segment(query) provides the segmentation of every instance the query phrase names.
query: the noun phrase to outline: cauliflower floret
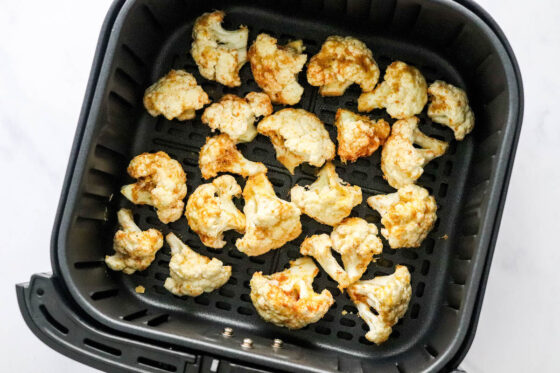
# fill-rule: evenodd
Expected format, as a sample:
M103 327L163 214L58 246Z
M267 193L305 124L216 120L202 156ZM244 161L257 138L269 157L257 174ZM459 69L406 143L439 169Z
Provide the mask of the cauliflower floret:
M297 185L290 190L291 200L306 214L321 223L333 226L339 223L350 214L353 208L362 202L362 193L360 187L348 185L342 180L341 180L336 172L335 167L331 162L327 162L327 164L320 170L316 181L310 185L305 187Z
M171 232L166 236L166 240L171 249L172 255L169 265L170 275L165 281L164 286L167 290L176 295L181 296L185 295L195 297L200 295L204 292L210 292L224 285L230 278L232 269L231 266L224 266L222 262L216 258L211 259L195 252Z
M320 167L327 161L333 159L335 155L335 145L331 140L328 132L317 116L303 109L299 109L288 108L279 111L261 120L257 128L258 132L269 137L276 151L278 160L293 174L295 167L306 161L313 166Z
M150 115L154 116L163 115L169 120L176 118L181 121L193 119L195 116L195 110L199 110L205 105L211 102L205 91L197 83L195 78L190 74L183 70L172 70L165 76L160 79L145 91L144 100L144 105Z
M244 233L245 229L245 217L243 213L236 208L232 200L234 196L240 197L241 193L241 189L232 175L224 175L214 179L211 183L200 185L188 199L185 214L191 229L198 234L203 244L209 247L216 248L223 248L226 243L223 239L223 232L233 229L240 233Z
M374 109L385 108L391 117L399 119L405 119L421 112L427 101L427 85L425 79L418 69L403 62L397 61L389 65L384 76L384 81L372 92L362 93L358 100L358 110L368 112Z
M319 93L323 96L342 96L347 88L354 83L359 84L363 92L369 92L373 90L378 81L380 72L371 52L364 43L357 39L352 37L329 36L324 43L319 53L311 58L307 70L307 79L310 85L315 86L319 86Z
M392 275L376 277L370 280L356 282L348 288L348 294L357 307L361 318L367 323L370 329L365 336L366 339L379 345L387 340L392 331L392 328L406 312L411 297L410 274L406 266L397 265L395 271ZM370 309L371 306L378 314L374 314Z
M253 162L246 159L236 147L234 142L226 133L212 137L208 137L205 144L201 149L199 155L199 166L204 179L208 179L214 177L220 172L228 172L241 175L245 177L267 172L265 165L260 162Z
M433 227L437 217L436 213L437 207L435 199L431 196L427 190L414 184L412 184L399 188L397 192L385 195L377 195L368 198L367 202L373 209L378 211L382 218L381 222L384 227L381 232L388 241L392 248L415 247L419 247L422 242Z
M273 103L289 105L297 104L301 99L304 89L298 82L297 78L298 74L302 69L307 59L307 55L302 54L305 49L301 40L293 41L283 46L277 46L277 39L265 34L259 34L255 41L249 49L248 56L255 81L271 99Z
M179 219L183 212L184 204L183 200L187 194L186 175L181 165L178 161L170 158L165 152L160 151L156 153L144 153L135 157L130 163L127 170L130 176L138 180L136 183L127 185L121 188L121 193L132 202L136 204L145 204L150 205L156 208L158 217L163 223L173 222Z
M340 254L345 269L350 283L357 282L366 271L369 264L373 259L373 256L382 253L383 245L378 235L377 225L369 223L365 220L357 217L345 218L341 223L334 228L331 234L332 245L334 250Z
M230 87L241 86L241 81L239 75L240 68L247 62L247 44L249 31L246 26L240 26L239 30L229 31L224 29L221 24L225 16L225 12L221 11L215 11L211 13L205 13L196 20L193 29L192 36L193 40L191 54L199 69L200 74L205 78L210 80L214 80L226 86Z
M354 162L360 157L367 157L373 154L380 146L384 144L390 132L390 124L381 118L376 122L368 117L354 113L348 110L338 108L335 119L335 124L337 128L338 154L342 162L346 163L347 161Z
M243 194L245 202L244 211L246 218L246 231L244 236L236 241L236 247L242 252L249 256L261 255L269 251L280 247L299 236L302 230L300 219L301 212L295 204L281 199L276 196L272 185L265 174L258 174L247 179Z
M300 253L303 255L310 256L314 258L331 278L338 282L339 286L338 286L341 290L349 286L351 282L347 273L340 265L331 253L332 242L330 237L326 234L321 234L319 235L313 235L305 238L300 247Z
M143 232L134 222L132 212L127 209L120 209L117 214L118 219L121 229L116 232L113 242L114 255L105 257L105 261L108 267L116 271L122 271L126 274L131 274L138 270L141 271L147 268L153 262L156 253L163 245L163 235L158 230L151 228Z
M435 122L447 126L453 130L456 140L463 140L465 136L473 130L474 126L474 115L469 105L468 99L464 90L442 81L436 81L429 86L428 91L431 103L428 108L428 116Z
M252 92L246 95L244 99L232 94L224 95L219 102L213 104L206 108L202 116L202 122L206 124L214 131L218 129L223 133L227 134L235 142L249 142L253 140L257 134L254 123L257 116L269 116L272 112L272 105L269 97L263 93Z
M381 156L381 167L388 182L393 188L400 188L406 185L414 183L423 173L423 167L433 159L443 155L447 149L448 143L430 137L422 133L418 128L418 117L411 117L411 118L400 120L394 123L392 129L391 134L384 144ZM422 147L423 148L415 148L414 143Z
M325 289L319 294L314 291L312 285L314 278L318 273L318 269L310 258L300 258L290 262L291 268L264 277L261 272L255 272L250 282L251 291L250 295L253 304L259 314L265 321L273 323L278 326L294 329L300 329L311 323L319 321L325 314L334 302L331 293Z

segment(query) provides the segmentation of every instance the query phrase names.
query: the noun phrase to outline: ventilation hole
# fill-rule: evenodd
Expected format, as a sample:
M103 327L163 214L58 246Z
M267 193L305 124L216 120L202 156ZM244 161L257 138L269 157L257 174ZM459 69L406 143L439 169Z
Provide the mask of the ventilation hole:
M354 327L356 324L357 323L353 320L346 318L341 318L340 320L340 324L347 327Z
M330 335L331 333L331 329L327 327L321 326L320 325L315 327L315 331L320 334L325 335Z
M185 134L187 132L181 129L175 128L169 128L167 132L168 132L169 135L176 136L181 136Z
M97 260L99 261L90 261L78 262L74 263L74 267L77 269L85 269L96 268L104 265L106 263L102 260Z
M438 193L439 197L445 197L447 195L448 185L449 184L443 183L440 186L439 191Z
M346 340L351 340L353 338L352 334L342 331L340 331L336 334L338 338Z
M435 240L431 238L427 238L423 243L425 247L425 252L428 254L432 254L434 250L435 244Z
M167 314L163 314L158 316L157 316L149 320L147 323L148 326L155 327L164 323L168 321L169 317L169 315Z
M279 188L282 188L284 185L285 184L283 180L274 177L270 177L269 179L271 183L275 186Z
M249 257L249 260L254 263L259 264L263 264L265 263L265 259L261 257L253 256L254 257Z
M443 171L443 175L448 176L450 176L453 167L453 163L451 161L447 161L444 166Z
M202 305L207 306L210 304L210 300L205 296L202 295L194 298L195 303Z
M322 321L330 322L334 321L334 316L331 314L327 313L322 319Z
M228 284L235 285L239 282L238 281L235 277L230 277L229 282L228 280Z
M46 320L56 329L61 333L65 335L68 334L68 328L67 328L56 320L48 311L44 305L40 305L39 308L40 311L43 315Z
M364 172L355 170L351 172L351 174L352 178L357 179L361 180L359 181L364 181L366 180L368 175Z
M126 110L130 110L134 108L134 105L120 95L116 93L112 90L109 94L109 100L114 102L119 106L123 106Z
M424 345L425 350L433 357L435 358L436 357L439 355L435 348L430 345Z
M107 353L114 356L121 356L122 352L120 350L106 345L86 338L83 342L85 345L96 350Z
M156 273L154 277L158 280L163 281L165 281L167 279L168 275L164 273Z
M154 286L153 287L154 291L159 294L164 295L170 294L169 293L165 288L161 286L156 285Z
M249 294L242 294L240 297L241 300L245 302L250 302L248 303L252 302L251 298Z
M364 218L368 223L372 223L375 224L380 222L380 217L379 215L367 214Z
M122 48L131 58L138 66L142 67L145 65L142 59L126 44L122 44Z
M147 315L147 309L142 309L144 310L137 311L128 315L122 317L123 320L128 321L132 321L138 319Z
M393 267L393 262L389 260L384 258L381 258L376 261L376 264L382 267L389 268Z
M231 298L235 296L235 292L231 290L226 288L227 287L221 287L219 290L219 294L226 297Z
M270 156L268 155L271 153L266 149L258 147L255 147L252 152L255 157L260 157L258 158Z
M248 316L253 315L253 310L249 308L243 307L238 307L237 312L243 315L247 315Z
M343 310L349 313L354 314L358 314L358 311L356 307L351 305L344 305L343 308Z
M359 343L370 346L374 345L374 343L368 340L363 336L360 336L359 341Z
M219 309L223 310L227 310L227 311L231 310L231 305L228 303L220 301L219 301L217 302L216 303L216 307Z
M410 315L411 319L417 319L419 314L420 306L420 305L416 303L411 308L411 310Z
M231 258L241 259L243 258L243 254L236 249L233 248L228 251L228 256L233 257Z
M137 271L132 275L138 277L144 277L142 278L148 277L149 274L148 271Z
M157 266L168 268L169 266L169 261L163 260L159 260L157 264L159 265Z
M147 366L161 370L170 372L174 372L178 369L173 365L159 361L143 357L138 357L138 359L137 360L139 364Z
M108 289L110 290L99 291L95 292L90 295L91 299L95 301L98 300L109 298L117 295L119 291L118 289Z
M418 258L418 254L413 250L403 248L403 249L400 250L400 252L404 258L412 260L414 260Z
M417 297L421 297L423 296L425 287L425 283L423 282L419 282L416 289L416 295Z
M252 276L255 272L259 271L259 269L250 267L249 266L246 270L246 274L250 276Z
M37 295L39 296L43 296L44 294L44 290L42 288L38 288L36 291Z
M425 260L425 261L422 262L421 271L420 271L422 275L426 276L429 272L430 266L430 262Z
M287 251L287 255L289 259L295 259L299 257L300 257L300 252L294 249L290 249Z

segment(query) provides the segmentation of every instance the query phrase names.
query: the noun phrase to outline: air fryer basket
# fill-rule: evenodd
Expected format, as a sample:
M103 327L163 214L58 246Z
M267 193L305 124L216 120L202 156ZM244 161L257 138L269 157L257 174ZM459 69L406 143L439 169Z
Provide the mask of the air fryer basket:
M424 0L194 1L129 0L115 3L102 35L69 168L52 243L53 271L63 294L88 321L133 341L151 340L277 370L351 372L387 371L392 372L434 371L448 368L453 360L465 353L471 340L498 227L522 115L521 81L513 56L500 32L475 5L444 0ZM242 95L258 89L247 65L241 70L242 87L231 89L201 78L189 53L192 25L198 14L215 9L225 10L228 29L244 23L250 30L250 41L263 31L278 38L281 43L298 38L303 39L308 57L316 53L328 35L353 35L369 45L382 71L397 58L418 67L429 82L439 78L466 89L476 116L476 130L462 142L454 142L452 131L431 122L424 112L420 115L422 132L451 143L447 154L429 163L418 183L429 189L438 202L438 222L420 248L391 250L385 242L383 254L363 277L392 273L396 264L406 264L411 271L413 294L408 311L387 342L377 347L363 338L367 328L346 296L339 294L335 283L323 272L315 280L316 289L330 289L337 301L322 320L296 332L262 322L250 303L248 282L255 271L271 273L286 267L290 260L299 257L298 248L304 236L329 231L327 227L302 216L304 234L284 247L259 257L248 258L235 249L236 233L226 234L227 246L220 251L204 247L183 218L166 226L159 221L152 207L132 205L119 194L120 186L131 181L125 168L132 157L142 152L163 150L181 162L187 174L189 194L202 182L197 163L198 151L211 131L197 118L186 123L150 117L142 106L143 89L172 68L182 68L193 73L214 101L227 92ZM118 208L131 207L141 228L156 227L165 233L174 232L201 254L216 257L233 267L232 279L220 290L194 298L172 296L161 286L168 275L169 248L165 245L150 268L130 276L107 270L103 259L111 250ZM291 185L312 183L316 169L303 165L291 176L277 160L269 140L259 135L253 142L238 146L248 159L263 161L269 169L268 175L279 197L287 199ZM352 214L379 224L379 215L366 205L365 199L371 195L393 191L381 177L379 151L372 156L345 167L335 160L341 178L363 188L364 201ZM318 114L335 141L334 114L339 106L355 111L359 88L351 87L343 97L321 97L315 88L308 85L302 72L299 79L306 89L300 107ZM242 338L251 338L255 344L250 350L239 347ZM283 339L283 349L274 350L269 347L273 338ZM225 327L233 328L234 336L226 339L221 335ZM372 117L389 119L382 110L372 112ZM142 284L147 292L138 295L133 289Z

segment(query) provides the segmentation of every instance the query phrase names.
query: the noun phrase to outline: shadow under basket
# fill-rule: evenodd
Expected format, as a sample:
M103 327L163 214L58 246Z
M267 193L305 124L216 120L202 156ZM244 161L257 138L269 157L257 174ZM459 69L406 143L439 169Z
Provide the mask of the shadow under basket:
M513 53L498 26L483 10L470 1L420 0L198 1L116 0L110 10L102 30L73 147L52 238L52 276L36 275L30 283L17 286L22 313L32 330L49 345L72 358L107 371L186 372L417 372L453 370L467 353L475 331L521 125L523 98L521 79ZM268 274L285 268L291 260L299 257L298 246L306 235L330 232L329 228L302 215L303 233L298 239L262 256L249 258L234 248L238 233L226 233L227 244L221 251L204 247L183 218L166 226L158 220L153 207L132 205L119 194L120 187L132 181L125 172L129 161L139 153L163 150L181 163L187 173L189 194L203 182L198 167L198 151L211 133L200 121L201 110L194 120L183 122L151 117L141 104L145 88L172 69L184 69L193 74L214 102L227 92L242 95L258 89L247 63L241 71L242 87L230 88L202 79L189 53L193 22L200 14L217 8L226 11L225 28L232 29L241 24L249 26L251 43L262 31L278 38L280 43L302 38L308 57L315 55L328 35L351 35L367 43L382 71L394 60L402 60L419 68L429 83L440 78L466 90L476 117L476 128L463 142L456 142L450 129L431 122L425 111L420 115L422 132L450 143L449 152L428 164L418 184L428 189L438 202L438 222L420 248L391 250L384 240L384 251L363 278L392 273L396 264L407 265L412 275L412 296L407 313L394 328L389 340L378 347L363 338L368 329L345 294L340 294L335 283L322 270L314 282L316 289L330 289L337 301L321 321L294 332L262 321L251 304L249 281L255 270ZM122 207L131 208L140 228L157 227L164 233L174 232L199 253L219 259L234 268L231 278L222 288L195 298L174 296L162 287L169 270L170 250L166 244L148 269L129 276L108 270L103 258L112 252L112 238L117 228L116 213ZM252 142L238 146L247 158L264 162L278 197L288 199L291 186L313 183L317 169L302 164L292 176L275 158L275 153L268 139L260 135ZM336 159L337 172L343 180L362 188L365 200L352 213L380 226L380 216L365 204L367 196L393 191L382 178L379 153L344 166ZM342 97L321 97L300 72L299 80L306 90L298 106L318 115L335 141L334 114L339 107L357 111L358 86L352 86ZM376 110L370 117L389 119L384 111ZM282 348L271 348L274 338L283 340ZM252 339L252 348L241 347L244 338ZM233 328L233 336L223 337L223 328ZM133 289L140 284L147 289L140 295Z

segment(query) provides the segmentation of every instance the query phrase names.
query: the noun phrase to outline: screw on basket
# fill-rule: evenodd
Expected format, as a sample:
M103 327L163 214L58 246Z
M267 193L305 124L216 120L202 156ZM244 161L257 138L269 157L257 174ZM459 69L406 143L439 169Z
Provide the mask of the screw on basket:
M222 333L222 336L227 337L231 337L233 334L233 329L229 327L226 327Z
M248 338L244 338L242 343L241 346L248 349L253 347L253 343L252 339Z
M274 349L278 349L282 348L283 342L281 339L274 339L273 341L272 348Z

